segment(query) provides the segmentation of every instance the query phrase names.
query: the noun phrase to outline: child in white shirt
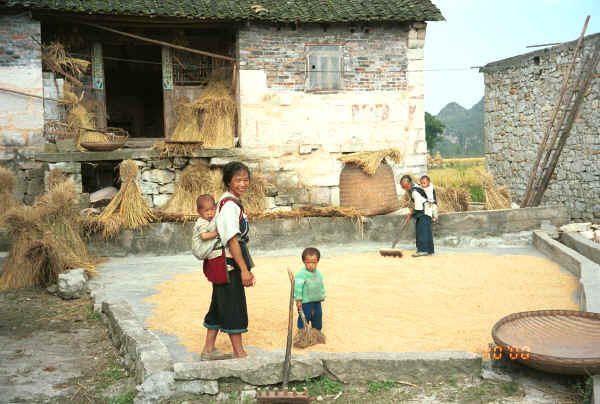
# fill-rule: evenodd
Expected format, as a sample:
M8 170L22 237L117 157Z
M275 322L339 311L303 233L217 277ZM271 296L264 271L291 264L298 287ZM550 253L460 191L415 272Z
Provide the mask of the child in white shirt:
M427 201L424 205L424 213L432 218L432 222L435 223L437 222L438 214L438 209L437 200L433 184L432 185L430 179L427 175L423 175L420 179L420 183L421 187L425 192L427 196Z

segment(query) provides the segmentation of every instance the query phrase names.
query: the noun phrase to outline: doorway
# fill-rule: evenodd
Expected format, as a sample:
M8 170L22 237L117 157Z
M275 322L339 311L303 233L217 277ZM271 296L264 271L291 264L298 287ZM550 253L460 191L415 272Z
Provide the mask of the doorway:
M164 123L161 54L161 47L154 45L105 45L103 50L104 54L104 65L106 89L107 125L126 129L132 138L157 138L164 137Z

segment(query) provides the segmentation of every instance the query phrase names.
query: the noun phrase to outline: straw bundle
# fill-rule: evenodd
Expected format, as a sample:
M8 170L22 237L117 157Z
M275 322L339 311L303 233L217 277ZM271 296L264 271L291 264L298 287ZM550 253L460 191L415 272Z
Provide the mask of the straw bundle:
M8 169L0 165L0 218L9 210L19 204L13 194L13 191L15 183L15 177L13 173Z
M184 217L196 215L197 210L196 201L197 197L202 194L210 194L217 200L221 193L221 177L220 170L216 169L210 169L207 163L201 161L197 161L189 164L183 171L180 180L176 185L174 194L169 199L160 209L160 213L163 218L175 215L184 216Z
M471 200L470 194L468 190L462 188L452 187L448 187L444 188L440 187L436 187L436 195L438 203L438 208L439 212L455 212L468 211Z
M303 323L303 328L299 329L293 339L293 346L297 348L303 349L317 344L326 344L326 338L324 334L320 331L311 327L307 322L304 314L301 311L300 313Z
M77 78L83 73L89 68L90 62L82 59L71 57L60 42L51 42L50 44L42 45L42 61L46 69L60 74L70 81L80 86L83 84Z
M338 158L338 160L347 163L352 163L363 169L364 172L369 175L374 175L377 169L385 158L388 157L397 164L401 163L403 159L403 155L398 149L384 149L386 150L361 152L344 155Z
M136 180L139 173L139 169L133 160L124 160L119 166L121 183L121 187L119 191L97 219L98 227L101 228L104 237L112 237L119 233L121 228L132 229L138 229L153 221L155 217L152 211L143 197Z
M95 269L95 262L89 255L80 235L77 206L78 195L73 180L67 180L55 186L35 202L34 207L22 206L11 209L3 218L2 223L8 230L12 241L11 250L4 266L4 270L0 277L0 289L45 286L57 281L58 274L62 273L71 268L84 268L93 273Z
M47 185L48 189L51 189L60 184L66 181L68 178L59 167L54 169L50 170L47 180Z
M199 142L195 144L182 144L159 142L153 147L162 154L171 155L181 154L190 155L196 149L200 147L217 148L229 148L234 147L234 138L235 120L237 109L235 98L229 80L212 80L201 94L199 98L189 103L180 99L176 107L177 124L170 140L178 142Z
M511 201L510 194L507 187L497 187L497 186L492 175L488 173L484 173L482 179L482 181L485 198L484 209L488 210L505 209L511 208Z

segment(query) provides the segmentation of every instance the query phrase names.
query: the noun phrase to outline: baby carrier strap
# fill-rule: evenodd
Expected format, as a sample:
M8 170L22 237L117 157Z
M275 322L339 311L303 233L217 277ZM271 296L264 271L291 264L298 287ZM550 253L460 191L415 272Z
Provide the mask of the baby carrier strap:
M242 221L243 219L244 208L240 201L232 197L227 197L222 199L219 203L219 213L226 202L231 201L235 203L240 209L240 213L239 220Z
M413 184L409 192L409 195L412 202L414 202L413 194L412 196L413 191L417 191L422 196L426 199L427 199L427 195L425 191L421 188Z

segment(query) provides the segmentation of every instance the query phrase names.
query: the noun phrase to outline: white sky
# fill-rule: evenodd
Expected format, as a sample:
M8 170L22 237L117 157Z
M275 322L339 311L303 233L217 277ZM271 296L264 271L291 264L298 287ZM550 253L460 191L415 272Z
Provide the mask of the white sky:
M580 34L587 15L592 15L585 35L600 32L600 0L432 0L440 9L447 21L428 23L425 45L425 69L468 68L472 66L481 66L493 61L533 51L540 48L527 49L527 45L575 40ZM435 114L451 101L457 102L468 109L484 96L483 75L476 69L463 71L425 71L425 111Z

